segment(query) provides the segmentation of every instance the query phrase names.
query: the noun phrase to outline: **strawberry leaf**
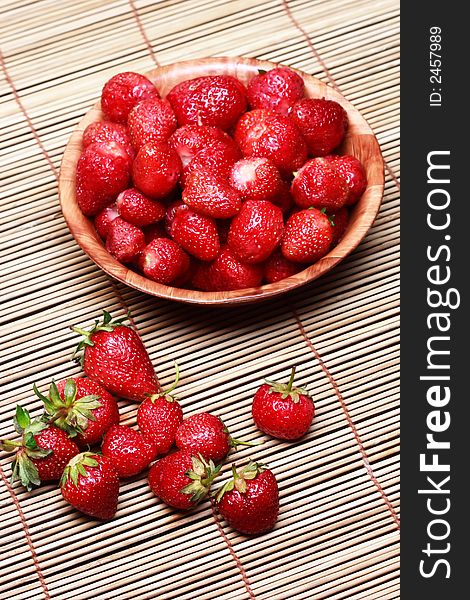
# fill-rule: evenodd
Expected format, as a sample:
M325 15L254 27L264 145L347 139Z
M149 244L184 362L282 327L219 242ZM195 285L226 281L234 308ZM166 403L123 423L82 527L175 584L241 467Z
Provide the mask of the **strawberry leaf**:
M13 419L15 429L20 435L27 428L31 421L29 412L25 409L18 405L17 406L15 415Z

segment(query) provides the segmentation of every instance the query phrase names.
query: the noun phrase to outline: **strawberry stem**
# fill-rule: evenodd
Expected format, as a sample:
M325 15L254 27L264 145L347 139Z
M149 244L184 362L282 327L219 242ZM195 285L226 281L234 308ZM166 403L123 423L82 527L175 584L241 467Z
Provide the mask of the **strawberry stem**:
M230 445L235 448L239 445L248 446L256 446L261 445L263 444L262 440L261 442L249 442L237 439L230 436Z
M175 379L173 383L168 389L163 392L162 391L162 395L167 396L171 394L171 392L175 390L179 382L180 374L179 366L178 365L176 361L174 361L175 371Z
M295 375L296 369L295 365L291 370L291 374L287 387L287 392L291 393Z

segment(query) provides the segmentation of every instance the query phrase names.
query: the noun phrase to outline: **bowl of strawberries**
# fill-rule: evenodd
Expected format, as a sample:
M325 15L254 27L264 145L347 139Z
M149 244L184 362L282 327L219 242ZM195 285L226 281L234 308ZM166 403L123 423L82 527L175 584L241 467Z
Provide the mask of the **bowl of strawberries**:
M144 75L132 72L118 73L104 85L100 99L75 128L65 150L61 166L59 188L62 211L72 235L93 261L109 275L132 287L155 296L189 303L225 305L259 301L283 294L320 277L335 266L356 248L374 222L383 194L383 161L379 145L366 120L340 93L312 76L274 63L248 58L210 58L182 62L154 69Z

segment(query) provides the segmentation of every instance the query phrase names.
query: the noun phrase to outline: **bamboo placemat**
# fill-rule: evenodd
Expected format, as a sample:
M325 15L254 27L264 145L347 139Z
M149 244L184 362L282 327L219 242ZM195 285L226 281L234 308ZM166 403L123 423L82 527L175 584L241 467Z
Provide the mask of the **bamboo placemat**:
M89 325L103 308L120 315L129 308L164 385L172 380L172 359L178 360L183 378L179 393L186 415L203 409L218 413L237 437L266 440L255 454L273 469L280 483L281 515L275 531L252 539L238 534L217 517L208 501L188 515L173 511L153 497L143 476L123 483L118 515L111 522L99 523L82 516L63 502L57 488L47 485L28 495L19 485L9 486L10 459L2 455L0 475L2 548L0 558L1 600L71 599L286 600L328 599L371 600L398 598L399 487L398 340L399 133L398 128L398 3L394 0L273 0L103 1L3 0L1 21L2 77L2 138L0 144L2 171L1 267L2 271L0 436L12 435L11 416L17 401L36 413L40 408L31 391L34 382L44 391L51 380L80 373L70 356L77 337L67 328L73 324ZM86 257L69 234L59 210L56 178L63 149L74 125L98 97L102 84L121 70L147 71L155 65L191 58L220 55L252 56L295 66L335 86L361 110L377 134L387 164L385 199L376 223L356 252L330 274L280 301L232 310L209 310L157 300L113 282ZM317 411L314 427L306 438L292 445L272 440L257 433L250 416L251 397L263 378L287 378L292 363L298 365L298 381L307 384L315 396ZM135 405L121 401L122 422L135 423ZM241 464L255 451L244 448L231 456Z

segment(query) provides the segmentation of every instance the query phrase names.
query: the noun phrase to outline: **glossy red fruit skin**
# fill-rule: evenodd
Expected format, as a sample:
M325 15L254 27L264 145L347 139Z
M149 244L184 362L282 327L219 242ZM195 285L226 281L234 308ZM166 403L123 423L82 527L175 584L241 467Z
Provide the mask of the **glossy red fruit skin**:
M123 263L129 263L135 260L145 247L145 237L141 229L117 216L110 224L106 241L106 249L114 258Z
M129 327L122 325L114 328L113 332L97 331L90 336L94 346L85 346L83 368L87 376L101 384L113 395L137 401L143 401L147 395L159 392L159 383L149 356L138 334Z
M166 209L165 205L158 201L150 199L135 188L129 188L120 193L116 201L117 209L121 217L128 222L138 227L143 227L157 222L163 219L165 215Z
M228 179L231 167L243 156L237 144L232 140L231 142L221 141L214 141L204 146L185 167L183 171L182 184L184 187L188 178L192 172L202 170L210 172L222 178Z
M169 204L166 211L164 224L167 235L171 237L171 230L174 219L180 207L186 207L185 203L180 199L179 199Z
M330 249L333 239L333 234L332 227L327 216L317 209L313 208L300 211L292 214L287 221L284 235L281 246L281 251L284 257L291 261L298 263L313 263L325 255Z
M282 255L280 249L276 249L273 253L267 260L264 266L264 278L267 283L273 283L289 277L299 272L303 267L297 263L291 262Z
M147 245L152 241L157 238L168 238L168 234L166 230L165 225L163 221L158 222L150 225L143 228L143 231L145 236L145 240Z
M190 494L181 493L181 490L193 481L185 474L193 468L192 462L191 453L183 450L180 450L162 458L153 465L149 472L148 479L150 487L154 494L167 504L175 508L186 510L195 507Z
M117 471L120 478L132 477L147 468L156 455L156 449L154 444L141 433L129 427L122 425L115 425L109 429L103 439L102 450L103 455L109 458L112 462Z
M210 217L199 214L185 206L181 206L176 212L171 225L171 236L183 249L196 258L203 261L211 261L215 259L220 249L220 243L216 224L215 220Z
M181 197L187 206L199 213L217 219L227 219L236 215L239 211L241 207L241 199L240 194L227 183L224 179L217 175L206 171L193 171L186 180L186 184Z
M247 108L246 90L240 81L231 76L225 75L214 75L201 77L181 82L172 88L167 97L176 115L180 126L189 124L214 126L224 130L230 129Z
M94 225L96 230L102 239L106 239L109 232L110 226L113 220L119 216L116 205L114 204L103 209L95 216L94 221Z
M156 456L165 454L171 449L175 442L176 431L183 420L183 412L180 404L175 400L169 401L163 396L159 396L153 400L147 397L140 405L137 412L137 421L139 428L154 445L156 449Z
M229 231L228 240L228 245L240 261L250 264L260 263L267 259L280 242L284 231L283 215L280 209L269 201L246 201L237 216L233 218Z
M308 396L303 394L299 394L299 402L295 403L290 396L284 399L280 393L271 391L271 385L265 384L259 388L255 394L252 405L252 413L253 419L258 429L273 437L286 440L295 440L299 439L305 435L310 427L314 417L315 412L313 400Z
M290 69L285 67L280 67L269 70L267 73L261 73L252 78L247 88L247 93L248 99L251 109L267 109L284 115L288 115L292 107L296 102L304 97L304 81L299 75Z
M172 283L186 272L189 266L189 257L175 241L165 238L155 238L144 249L139 259L139 266L145 276L152 280L165 285Z
M324 157L346 180L349 190L348 196L345 205L348 206L353 205L358 201L365 191L367 186L367 176L364 168L361 162L355 157L351 155L329 155Z
M239 192L244 200L271 200L282 193L284 184L278 170L268 159L259 157L252 157L239 160L233 166L230 173L229 178L230 185Z
M176 129L177 124L175 115L170 105L167 101L155 96L153 96L138 103L131 111L128 118L128 123L129 135L133 145L137 150L144 145L150 143L166 142Z
M112 141L105 143L93 143L84 149L77 163L76 174L76 194L77 202L82 212L87 216L93 216L112 203L120 192L127 188L130 180L130 160L125 148L117 142Z
M229 432L220 418L209 413L198 413L183 420L177 430L175 439L177 447L181 450L186 450L193 456L197 456L199 453L208 461L212 459L215 463L222 461L228 454L231 448L231 440Z
M126 150L131 161L135 156L135 151L132 145L126 125L109 121L100 121L90 123L83 132L82 143L84 149L93 143L106 143L112 141L120 143Z
M290 118L264 109L256 109L243 115L238 122L235 129L234 137L245 157L266 157L277 167L283 177L289 177L304 164L307 158L307 146L300 131Z
M132 170L134 185L143 193L153 199L160 199L164 198L174 190L178 182L182 172L182 166L178 154L165 142L146 144L140 148L134 161Z
M291 190L293 196L296 204L302 208L307 208L314 207L320 209L324 208L328 211L333 211L338 210L345 205L349 192L348 184L344 176L328 161L323 158L314 158L310 160L299 170L292 183Z
M173 147L180 157L184 168L186 167L201 149L216 142L221 142L230 146L235 144L231 137L220 128L203 125L186 125L177 129L172 135L169 140L170 145Z
M122 123L126 123L130 112L135 105L146 98L154 96L159 97L158 91L151 81L141 74L130 72L124 72L116 75L106 82L103 88L101 98L101 107L105 117L114 122Z
M100 443L105 433L113 426L119 424L119 410L118 405L114 397L102 386L95 381L87 378L77 377L63 379L56 384L61 397L64 398L64 390L66 383L69 379L73 379L77 387L77 400L88 395L98 395L101 407L91 410L96 420L89 420L88 425L83 433L78 433L73 439L81 449L87 449L88 446L93 446Z
M229 247L223 247L215 260L211 263L199 263L195 268L191 280L192 285L197 289L205 291L228 291L256 287L260 285L263 273L263 265L242 263Z
M51 454L45 457L36 459L31 457L31 460L37 468L40 481L52 481L61 479L63 471L69 460L79 453L80 451L76 443L68 437L68 433L52 425L44 429L34 436L34 438L39 448L52 450Z
M324 156L332 152L342 141L348 127L348 119L347 114L341 105L334 101L323 99L316 99L306 98L295 103L290 113L290 117L300 130L306 141L310 155L315 156Z
M335 246L342 238L348 226L349 222L349 213L347 208L344 207L336 211L334 215L329 215L333 220L334 224L333 228L333 236L332 245Z
M249 534L259 534L272 530L276 523L279 512L279 495L277 482L273 473L268 469L258 474L253 480L246 480L247 492L242 494L236 489L226 492L218 504L218 509L221 515L231 527L242 533Z
M85 514L103 520L111 519L115 515L117 508L119 489L119 477L116 469L111 460L104 456L97 454L92 457L98 462L98 466L94 467L86 466L87 476L79 474L77 488L73 483L69 477L64 484L61 484L61 490L63 498L70 504Z

